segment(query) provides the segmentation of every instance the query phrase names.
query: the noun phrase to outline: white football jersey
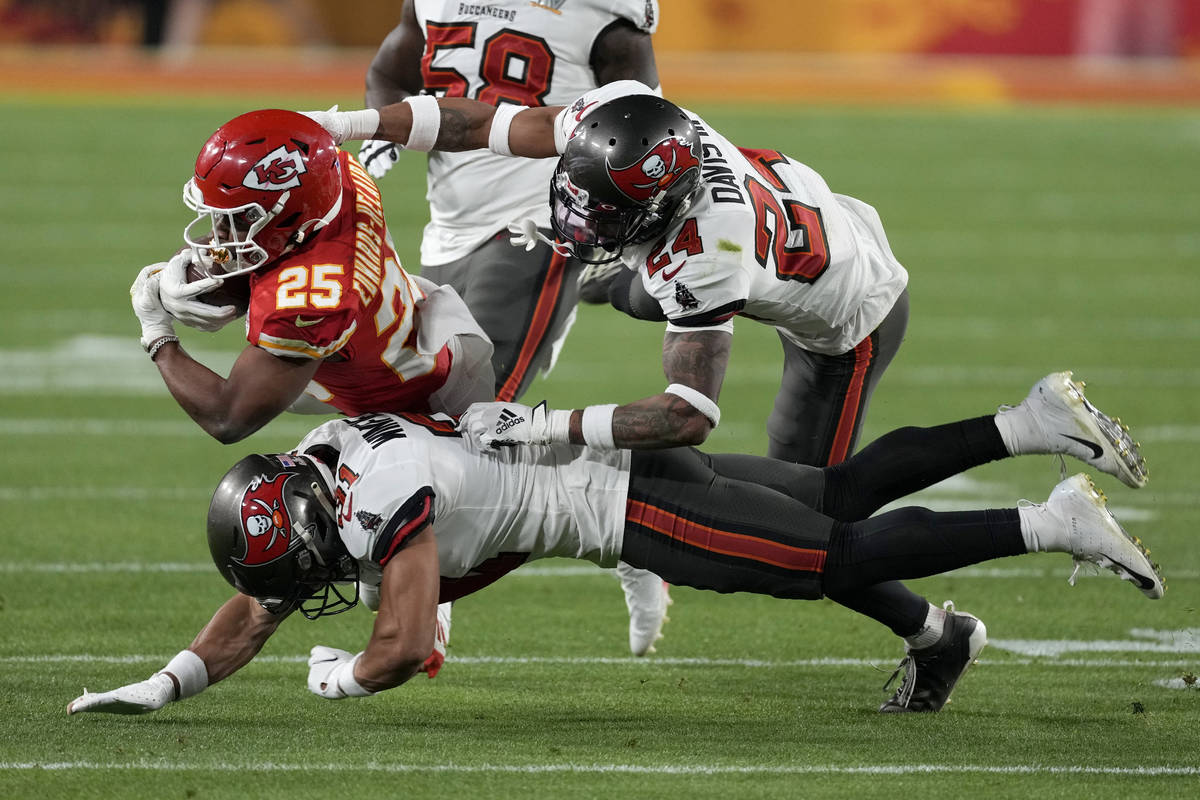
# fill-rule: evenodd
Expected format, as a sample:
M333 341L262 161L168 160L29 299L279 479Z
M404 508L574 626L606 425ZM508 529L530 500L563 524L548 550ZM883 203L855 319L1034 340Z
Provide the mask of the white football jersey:
M334 491L339 532L351 555L359 562L361 581L378 586L383 567L410 537L431 524L437 541L441 580L441 602L448 602L485 586L525 562L545 557L581 558L609 568L616 565L622 547L630 455L628 451L603 451L570 445L510 447L480 452L471 441L455 433L453 419L445 416L371 414L327 422L302 439L296 453L324 444L338 452Z
M565 105L597 84L589 61L596 36L614 21L624 19L649 34L656 30L658 14L657 0L494 0L485 3L454 0L415 0L415 11L426 40L421 66L425 93L477 99L495 105L505 102L528 106ZM425 229L421 249L421 264L437 266L463 257L513 221L531 217L542 227L549 227L548 196L555 160L514 159L480 149L466 153L429 153L427 191L431 217Z
M687 112L701 133L703 193L660 240L625 248L622 259L628 267L639 271L644 288L659 302L668 319L668 330L732 329L732 317L740 314L774 326L799 347L831 356L849 351L880 325L907 284L907 272L893 255L877 213L872 207L853 198L833 193L815 170L777 151L739 149L692 112Z

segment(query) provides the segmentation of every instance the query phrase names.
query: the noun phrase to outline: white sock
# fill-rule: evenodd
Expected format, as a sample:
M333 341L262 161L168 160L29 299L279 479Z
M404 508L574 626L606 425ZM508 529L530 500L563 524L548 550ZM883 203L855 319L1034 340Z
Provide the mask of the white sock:
M1018 514L1021 532L1028 552L1070 552L1069 540L1067 531L1063 529L1058 517L1048 512L1044 504L1023 502L1018 507Z
M904 638L910 650L921 649L934 645L941 639L947 612L941 608L930 604L924 624L917 633Z
M1022 406L1003 408L994 415L994 420L1003 442L1010 455L1022 455L1018 435L1018 431L1024 422L1027 428L1027 420L1023 419L1027 414L1026 409Z

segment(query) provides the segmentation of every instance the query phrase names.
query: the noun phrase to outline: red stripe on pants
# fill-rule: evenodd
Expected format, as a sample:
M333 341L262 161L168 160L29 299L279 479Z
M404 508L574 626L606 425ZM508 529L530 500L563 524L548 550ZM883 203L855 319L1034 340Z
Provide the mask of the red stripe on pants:
M831 450L828 456L827 465L835 465L845 460L849 454L849 449L858 419L858 415L866 382L866 373L872 362L874 355L874 347L872 339L869 335L854 348L854 365L850 382L843 400L843 404Z
M753 561L795 571L822 572L826 558L826 550L797 547L751 535L722 530L700 524L640 501L628 500L626 514L627 520L683 543L703 550Z
M514 368L497 394L497 400L510 401L514 399L546 335L554 314L560 292L565 271L565 257L555 252L551 259L546 276L536 302L533 315Z

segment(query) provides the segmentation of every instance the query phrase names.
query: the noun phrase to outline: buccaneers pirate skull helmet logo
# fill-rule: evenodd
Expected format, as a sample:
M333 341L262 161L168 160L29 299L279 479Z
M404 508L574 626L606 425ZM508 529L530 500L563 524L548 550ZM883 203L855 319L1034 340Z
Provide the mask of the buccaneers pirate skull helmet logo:
M358 567L340 540L329 488L329 468L307 454L248 455L228 470L215 491L208 513L208 542L215 565L228 582L239 591L254 597L268 610L278 614L297 608L310 618L348 610L358 599L343 594L336 584L356 579Z
M701 186L702 151L698 131L688 115L672 103L652 95L640 94L618 97L594 108L576 127L562 154L551 187L551 219L556 235L585 263L606 263L617 259L626 245L649 241L658 237L690 207Z

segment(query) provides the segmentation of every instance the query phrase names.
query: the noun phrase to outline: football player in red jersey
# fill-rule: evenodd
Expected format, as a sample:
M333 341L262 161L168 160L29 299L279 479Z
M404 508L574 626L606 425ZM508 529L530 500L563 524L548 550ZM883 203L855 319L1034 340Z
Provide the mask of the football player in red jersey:
M474 98L502 109L567 103L588 90L621 79L634 79L654 88L659 81L651 39L659 21L657 0L573 0L569 3L542 4L519 0L499 0L483 5L446 0L404 0L399 22L381 44L366 75L366 103L378 107L423 95ZM547 234L551 231L546 187L554 168L553 161L523 161L484 151L465 153L433 152L428 156L427 177L430 217L421 241L421 276L456 289L492 342L496 400L516 400L524 394L539 371L549 371L575 317L576 300L607 303L609 281L624 269L618 264L588 266L538 240L527 249L510 247L508 225L529 218ZM630 613L630 650L638 656L650 652L661 631L669 598L660 579L622 563L617 569ZM400 146L390 141L365 141L357 155L374 179L381 179L398 160Z
M403 270L393 248L377 188L363 168L310 119L290 111L264 110L241 115L218 129L200 151L193 178L185 185L184 200L198 215L184 232L189 247L170 261L145 267L131 289L134 309L142 324L142 341L172 395L200 427L224 444L240 441L298 402L307 399L309 408L353 414L374 410L461 412L472 400L492 398L490 344L454 291L421 282ZM195 299L248 276L246 323L248 344L224 378L188 356L173 333L172 313L186 321L205 320L211 330L239 315L236 306L212 307ZM198 264L208 277L187 284L182 277L189 262Z
M184 192L184 202L198 214L183 235L189 246L169 261L144 267L131 290L135 312L142 324L142 342L175 400L203 430L225 444L246 438L285 410L358 414L368 411L441 411L460 414L470 403L493 398L492 345L455 292L407 274L395 253L377 187L360 164L338 148L326 132L308 118L290 111L265 110L246 113L223 125L205 142ZM186 354L174 333L173 318L204 330L214 330L245 313L248 344L224 378ZM440 666L450 625L448 604L439 610L437 647L426 669L432 677ZM202 301L216 295L234 302L221 307ZM375 587L363 585L369 606ZM188 270L206 275L188 283Z

